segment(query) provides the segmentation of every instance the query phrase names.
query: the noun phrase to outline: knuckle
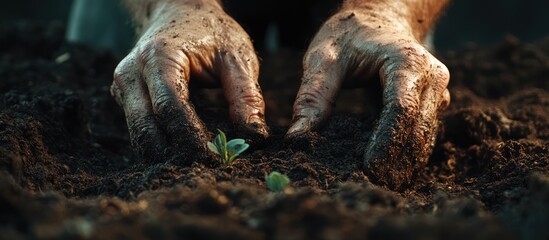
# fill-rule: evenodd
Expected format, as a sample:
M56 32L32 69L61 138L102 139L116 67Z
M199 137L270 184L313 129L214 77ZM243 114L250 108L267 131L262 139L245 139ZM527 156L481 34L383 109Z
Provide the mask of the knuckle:
M253 51L253 49L247 49L247 47L242 47L242 48L227 50L223 50L219 53L221 58L227 66L234 66L238 69L238 73L243 74L245 78L255 78L259 73L259 61L256 54Z
M109 89L110 91L111 96L112 96L116 95L114 94L120 91L120 89L116 82L117 81L113 81L111 84Z
M124 72L123 72L117 67L113 75L113 84L116 84L121 85L123 83L122 79L124 78L122 77L128 73Z
M391 102L390 101L390 106L393 110L406 116L412 116L416 114L419 110L419 99L417 95L412 93L407 92L398 97Z
M447 109L450 104L451 100L451 95L448 89L445 89L442 95L442 98L439 104L439 111L443 111Z
M305 116L310 117L321 117L327 115L331 110L333 106L333 103L325 98L318 92L312 91L314 92L305 92L298 94L298 95L294 103L293 109L294 113L294 118L305 117Z
M109 89L110 91L111 96L115 97L115 96L119 90L115 83L113 82L110 87Z
M395 47L395 51L389 54L385 57L386 61L384 63L381 67L382 71L387 74L391 74L392 72L397 71L409 72L417 74L423 74L425 71L425 69L429 69L431 55L424 47L418 44L406 42Z
M157 113L161 115L165 115L170 113L174 107L176 103L176 102L172 94L168 93L162 93L157 96L153 102L153 106Z
M115 83L119 83L122 79L127 73L126 66L121 62L115 69L114 73L113 74L113 80Z
M155 73L160 73L162 68L163 69L169 68L178 70L182 77L188 79L189 75L188 67L184 67L189 65L190 61L185 52L180 47L174 47L169 40L161 37L157 37L149 40L141 44L136 53L137 62L140 70L146 74L151 74L150 70L159 71Z
M113 84L115 84L122 90L126 89L126 86L137 80L131 76L135 73L134 69L134 65L132 63L132 58L133 57L129 56L125 58L118 64L113 73Z
M401 53L403 57L405 63L411 64L418 67L422 68L427 65L428 65L430 53L422 46L417 44L404 44L401 49Z
M325 44L320 44L319 46L312 49L307 52L303 60L304 67L305 66L313 66L317 65L330 66L335 63L336 63L338 59L338 55L336 50L332 47L328 46L323 45Z
M138 136L148 135L154 131L154 127L150 125L150 120L154 117L150 115L145 115L147 116L141 116L131 117L128 120L129 129L130 133L134 139L140 137Z
M144 43L143 43L137 52L138 58L140 65L144 66L153 64L159 56L160 56L165 52L164 49L166 42L163 38L155 38L153 39L148 40Z
M240 103L246 105L257 107L260 107L264 105L264 102L263 97L253 94L245 94L247 95L243 95L238 98L238 103Z
M433 80L433 86L435 90L439 93L442 93L447 87L449 83L450 79L450 73L447 67L439 61L436 59L433 60L432 69L432 76L430 76Z
M304 107L309 107L320 108L327 103L328 106L330 102L324 97L320 91L316 90L310 90L310 92L306 92L299 94L295 102L297 106Z
M145 41L145 42L140 44L140 46L137 51L137 57L139 64L144 65L142 66L154 64L160 59L164 59L167 55L168 57L172 51L170 51L171 47L168 40L164 38L160 37L156 37Z
M127 120L128 126L130 131L134 132L137 131L146 130L150 128L152 128L151 123L154 122L155 115L148 113L142 114L144 113L134 112L135 113L131 113L127 116Z
M123 100L123 94L120 90L116 85L114 82L110 87L110 93L113 98L114 98L118 105L122 106Z
M127 89L127 83L123 80L126 73L121 72L120 70L116 70L114 74L113 82L112 83L109 90L111 95L119 106L123 106L124 100L124 91L122 91Z
M428 73L427 72L427 76L430 80L429 83L437 93L438 94L442 94L444 90L448 87L448 85L450 82L450 71L444 64L434 57L431 57L430 69Z

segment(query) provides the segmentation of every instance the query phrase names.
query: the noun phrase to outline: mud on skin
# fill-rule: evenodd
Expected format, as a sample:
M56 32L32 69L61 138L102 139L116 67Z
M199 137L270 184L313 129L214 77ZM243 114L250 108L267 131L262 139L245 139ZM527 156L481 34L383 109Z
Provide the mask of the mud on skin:
M138 40L134 47L115 69L111 93L123 109L125 113L132 143L143 158L153 162L162 158L170 158L180 152L200 152L202 162L207 161L209 153L204 143L208 141L211 137L190 100L190 88L191 82L196 86L222 87L229 105L230 118L238 125L240 130L257 139L266 138L268 134L264 118L264 101L258 83L258 60L249 37L243 29L224 11L219 1L124 1L129 9L135 23L139 26L137 30Z
M253 146L229 167L197 161L196 152L181 152L181 156L152 162L140 162L132 151L124 115L108 92L117 60L107 53L62 42L63 28L56 25L20 24L0 29L0 176L0 239L48 238L132 238L273 239L423 239L427 238L470 239L546 239L548 235L549 155L548 79L549 39L530 44L510 39L491 47L449 53L439 57L452 71L452 103L441 118L433 155L403 192L394 192L370 182L362 172L362 156L374 125L376 111L365 105L356 106L357 100L364 100L371 95L361 90L344 90L334 109L335 115L316 133L297 143L284 140L295 95L301 59L300 53L282 52L264 58L262 73L267 106L277 106L267 116L273 135L258 146ZM208 102L192 100L199 116L211 130L224 129L230 138L239 137L240 131L228 120L227 105L220 90L193 91ZM267 192L263 177L274 170L287 174L292 179L291 188L278 195ZM58 64L54 58L68 52L71 58Z

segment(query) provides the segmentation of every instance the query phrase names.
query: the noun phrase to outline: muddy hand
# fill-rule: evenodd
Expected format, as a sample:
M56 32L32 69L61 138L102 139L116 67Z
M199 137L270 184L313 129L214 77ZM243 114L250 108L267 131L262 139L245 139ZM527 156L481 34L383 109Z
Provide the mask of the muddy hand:
M447 88L449 73L446 67L428 52L418 40L424 37L421 26L411 25L403 13L404 3L417 1L367 1L347 1L341 10L327 21L314 38L304 57L304 72L301 85L294 106L293 122L288 132L289 137L302 134L316 129L327 120L340 87L345 84L357 85L378 76L381 81L383 96L383 108L364 153L364 170L373 182L386 185L393 189L400 189L410 182L414 173L427 159L432 151L437 125L437 114L449 104L450 96ZM413 17L414 24L418 24Z
M189 81L197 81L197 85L208 86L221 85L229 104L230 117L243 130L258 136L266 137L267 133L264 117L264 103L258 83L258 60L248 35L244 31L233 19L226 14L217 0L174 1L147 1L127 0L126 4L134 16L140 37L136 45L129 55L120 62L115 71L111 92L124 110L133 148L142 156L149 159L154 158L169 146L176 151L192 149L204 150L209 135L203 123L198 117L189 99Z

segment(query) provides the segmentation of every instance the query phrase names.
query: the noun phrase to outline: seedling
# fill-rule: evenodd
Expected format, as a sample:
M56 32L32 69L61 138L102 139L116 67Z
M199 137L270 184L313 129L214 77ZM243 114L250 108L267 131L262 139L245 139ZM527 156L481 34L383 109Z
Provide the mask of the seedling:
M224 132L218 129L219 134L217 134L215 138L213 143L208 141L207 145L210 150L220 156L220 161L226 165L230 165L236 157L237 157L249 147L249 144L245 143L245 140L241 139L233 139L227 142L226 136Z
M272 171L269 175L265 176L265 181L266 179L267 186L271 191L275 192L279 192L283 190L290 182L290 180L287 175L282 174L276 171Z

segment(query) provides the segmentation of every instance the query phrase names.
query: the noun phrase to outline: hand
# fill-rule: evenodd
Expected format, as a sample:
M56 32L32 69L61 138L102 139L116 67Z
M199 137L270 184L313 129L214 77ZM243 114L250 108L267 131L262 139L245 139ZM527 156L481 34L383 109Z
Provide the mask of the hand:
M171 147L174 151L205 150L205 144L209 138L209 133L195 111L189 99L189 81L196 81L197 85L208 86L222 85L228 103L231 118L241 130L264 137L268 135L264 117L264 102L258 82L258 60L248 35L234 20L225 13L217 1L159 1L151 15L143 29L141 36L132 51L120 62L115 71L111 92L117 101L124 109L132 145L141 156L151 159L157 158L166 149Z
M411 27L390 17L385 17L363 11L350 10L337 13L326 22L314 38L304 57L304 72L301 85L294 104L293 122L287 134L290 137L317 129L329 117L336 95L343 84L355 85L370 80L375 76L380 77L383 94L383 109L364 153L364 171L372 181L386 185L393 189L400 189L411 181L415 170L426 162L432 150L436 134L438 113L449 104L450 96L447 87L449 80L449 73L446 67L428 52L416 38L412 32Z

